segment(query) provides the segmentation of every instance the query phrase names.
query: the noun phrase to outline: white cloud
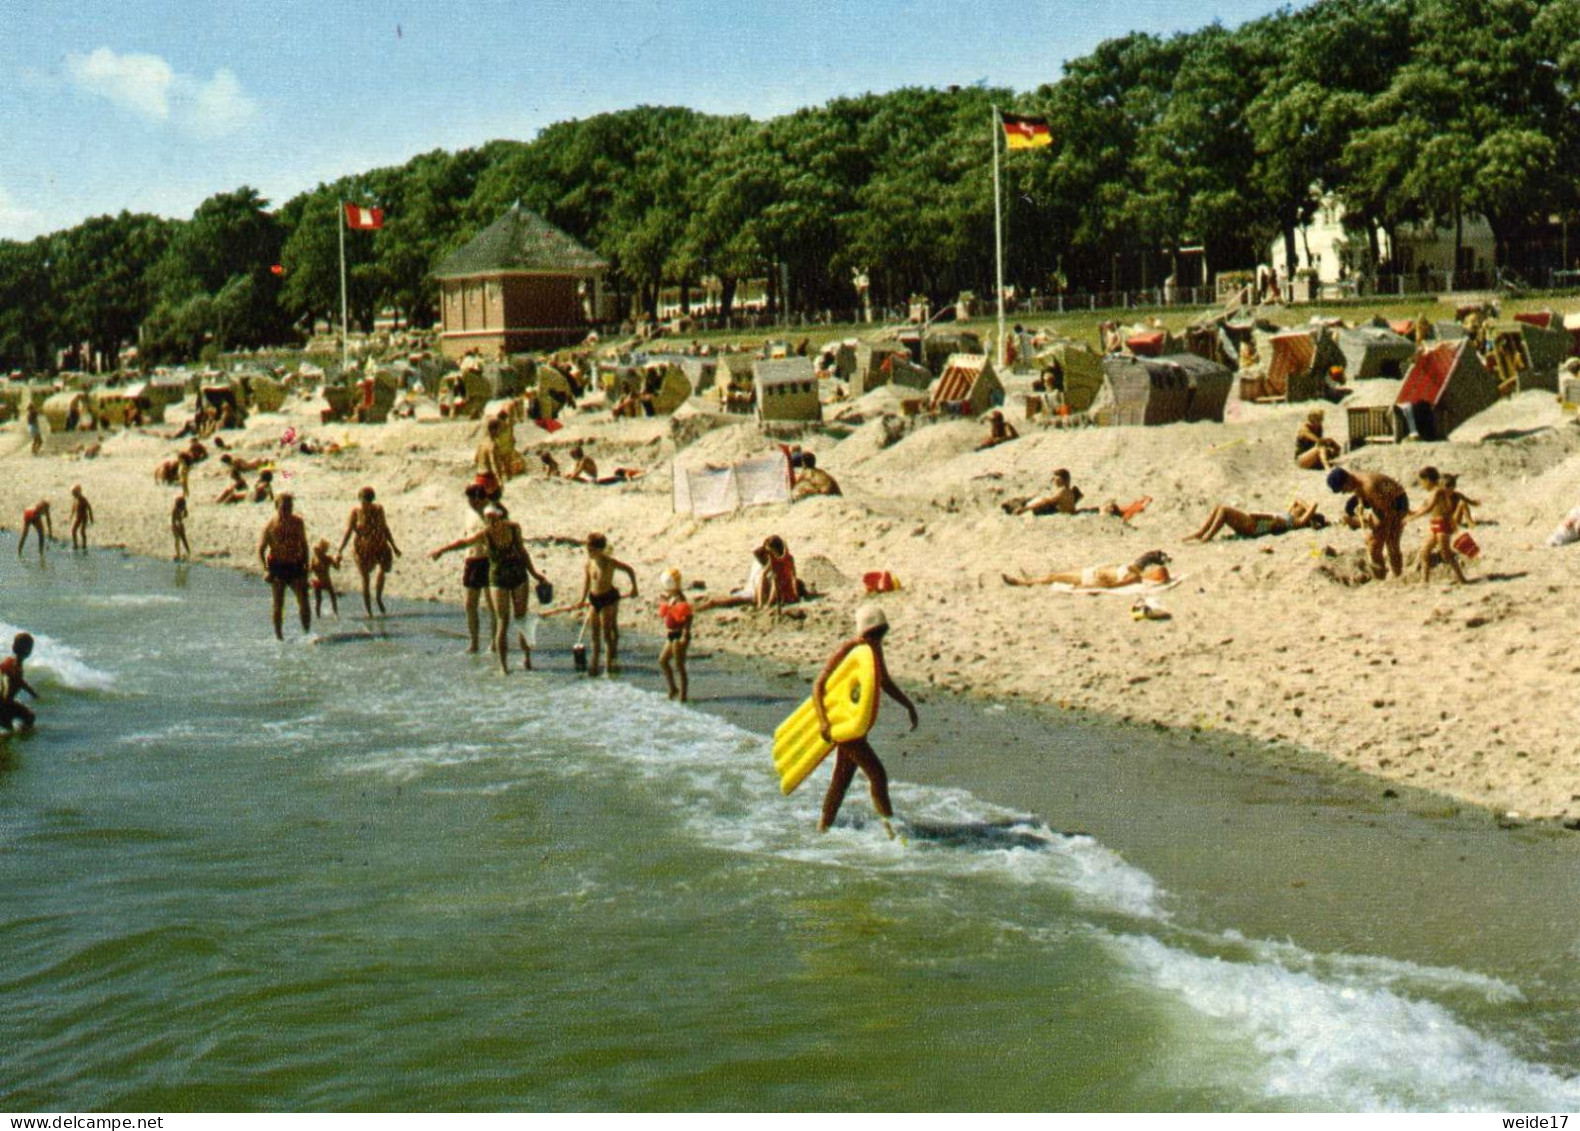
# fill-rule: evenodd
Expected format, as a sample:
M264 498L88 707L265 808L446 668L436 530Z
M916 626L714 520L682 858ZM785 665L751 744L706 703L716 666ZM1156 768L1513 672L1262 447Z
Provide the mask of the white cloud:
M41 213L16 203L4 187L0 185L0 239L29 239L43 231L43 218Z
M65 62L68 77L80 90L103 98L151 121L164 121L170 117L169 95L176 78L174 70L167 61L157 55L141 54L120 55L106 47L100 47L87 55L69 54Z
M257 104L246 95L233 71L219 67L208 81L176 71L166 59L152 54L119 54L105 46L86 54L73 53L66 56L65 69L70 82L82 93L104 99L155 125L170 124L185 133L205 140L231 135L247 125L257 114Z
M234 73L221 67L210 81L197 87L190 105L185 111L185 123L192 132L202 137L221 137L234 133L244 127L257 113L256 103L245 95Z

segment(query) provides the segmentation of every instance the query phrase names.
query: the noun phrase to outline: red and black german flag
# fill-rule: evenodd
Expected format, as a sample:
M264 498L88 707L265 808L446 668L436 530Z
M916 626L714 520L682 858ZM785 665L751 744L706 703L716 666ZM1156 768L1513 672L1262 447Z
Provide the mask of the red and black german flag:
M1021 149L1045 147L1052 144L1052 137L1049 125L1045 118L1005 114L1000 114L1007 149Z

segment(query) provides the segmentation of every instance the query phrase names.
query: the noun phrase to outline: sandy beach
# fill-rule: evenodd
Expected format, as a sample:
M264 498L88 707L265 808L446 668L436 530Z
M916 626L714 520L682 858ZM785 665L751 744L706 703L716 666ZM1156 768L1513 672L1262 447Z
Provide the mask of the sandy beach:
M1297 497L1337 517L1344 501L1292 462L1293 434L1308 406L1231 405L1226 423L1139 428L1046 429L1015 419L1021 439L977 452L986 427L977 421L914 423L881 411L881 399L841 407L847 416L797 437L846 492L699 521L671 509L672 467L721 463L768 451L774 442L751 420L715 427L677 448L702 425L660 419L612 422L606 412L573 414L552 438L528 424L516 430L530 473L510 483L505 496L563 604L579 591L582 551L564 541L601 529L642 580L642 599L622 611L623 625L654 632L660 571L673 565L717 595L743 584L753 546L773 532L785 537L804 577L824 595L783 617L738 608L701 614L697 642L807 672L847 633L865 571L889 570L903 588L880 596L893 625L888 654L904 686L935 686L996 701L1030 701L1157 726L1226 733L1309 751L1390 782L1404 782L1517 818L1573 821L1580 816L1580 783L1571 738L1580 710L1561 701L1560 681L1580 671L1559 621L1578 548L1549 549L1545 538L1580 496L1580 432L1547 393L1527 393L1493 407L1443 444L1366 447L1344 458L1345 467L1386 472L1416 491L1415 470L1428 463L1455 473L1476 507L1481 558L1468 565L1471 584L1452 588L1440 569L1427 587L1412 578L1354 585L1363 538L1341 526L1252 540L1182 541L1217 503L1281 513ZM282 413L253 415L246 430L224 434L238 455L277 454L287 428L347 445L333 455L279 457L280 487L294 492L312 538L338 543L359 488L374 485L403 551L388 585L393 594L457 602L460 562L427 554L463 532L463 488L482 424L424 419L373 426L317 425L318 402L292 400ZM23 507L50 498L60 539L67 537L70 486L79 482L98 513L92 543L167 558L172 490L152 480L184 411L164 428L113 434L93 460L69 454L80 442L52 436L42 456L30 458L22 424L0 427L0 524L15 530ZM1151 597L1169 619L1135 621L1130 597L1005 587L999 575L1122 563L1154 548L1170 553L1178 584ZM226 475L213 458L194 468L188 533L199 560L254 572L265 505L215 505ZM1130 523L1096 513L1038 518L1003 514L1003 500L1041 492L1055 467L1069 467L1089 506L1150 496L1154 502ZM605 488L544 478L530 452L542 443L565 449L580 439L603 467L642 467L642 479ZM350 556L339 578L344 619L362 615ZM266 594L259 588L259 637L268 635ZM1343 436L1342 409L1329 409L1329 433ZM1404 545L1409 554L1426 532L1412 523Z

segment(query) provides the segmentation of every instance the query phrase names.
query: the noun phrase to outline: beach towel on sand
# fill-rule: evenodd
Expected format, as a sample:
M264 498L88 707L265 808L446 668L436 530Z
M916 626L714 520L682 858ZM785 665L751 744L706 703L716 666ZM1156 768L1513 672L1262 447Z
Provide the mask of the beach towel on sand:
M1184 580L1184 575L1175 575L1167 582L1155 583L1142 580L1123 586L1111 588L1086 588L1059 583L1047 586L1053 592L1063 594L1107 595L1131 597L1162 592L1174 588Z

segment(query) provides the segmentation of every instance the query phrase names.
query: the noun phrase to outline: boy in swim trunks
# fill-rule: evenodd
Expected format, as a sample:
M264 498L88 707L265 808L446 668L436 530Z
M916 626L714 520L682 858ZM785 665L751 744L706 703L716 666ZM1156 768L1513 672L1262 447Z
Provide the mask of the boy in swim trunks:
M819 721L820 735L825 742L832 742L831 725L824 700L826 683L849 653L858 646L865 644L871 648L875 661L878 686L909 712L911 730L915 730L919 721L915 705L893 681L884 662L882 643L889 627L882 609L868 604L857 611L856 637L838 646L814 681L812 699ZM858 767L867 776L874 805L890 837L895 835L890 823L893 811L889 796L886 770L864 736L836 745L834 771L823 803L818 826L819 832L826 832L835 819Z
M91 505L85 497L79 484L72 487L71 534L73 550L80 548L86 550L88 545L86 528L95 521Z
M23 672L24 663L33 651L34 639L29 633L21 632L14 638L12 655L0 661L0 725L8 731L12 731L14 722L21 722L23 730L29 730L34 726L36 719L34 713L20 702L19 696L21 691L26 691L33 699L38 700L37 692L26 682Z
M264 526L257 551L272 590L272 623L277 639L283 640L282 621L284 594L289 587L296 596L301 626L304 632L310 631L311 613L308 599L307 572L309 558L307 533L303 520L294 514L294 495L283 493L276 498L276 515Z
M22 516L22 530L18 546L18 556L21 557L30 532L36 532L40 562L44 562L45 540L45 531L47 525L49 538L53 540L53 531L50 505L47 500L41 500L32 507L25 509Z
M330 554L330 544L328 539L321 539L315 547L309 569L310 575L310 587L314 596L314 615L321 618L323 597L327 592L331 605L332 612L338 620L338 605L337 594L332 577L331 571L341 566L341 556Z
M1432 552L1436 551L1451 570L1458 584L1466 583L1466 579L1452 545L1452 537L1455 531L1453 515L1456 506L1453 495L1441 481L1440 473L1434 466L1426 466L1419 473L1419 481L1428 493L1428 498L1421 508L1408 513L1407 520L1426 516L1429 520L1429 533L1420 550L1422 582L1427 583L1430 579Z
M607 537L594 531L586 539L588 558L584 573L584 587L578 603L588 606L586 625L590 631L592 648L588 675L600 675L600 644L607 650L607 669L610 675L618 673L617 649L618 645L618 603L623 595L614 586L614 573L623 571L631 580L631 590L626 596L634 599L639 595L636 575L630 566L612 557L607 550Z
M26 414L26 422L30 440L30 451L32 456L37 456L42 448L43 440L40 422L40 414L37 405L30 402Z
M676 568L665 572L666 595L659 603L658 610L666 629L667 639L658 659L667 683L669 698L687 702L689 698L689 687L686 660L691 640L693 621L693 608L683 595L681 574Z

